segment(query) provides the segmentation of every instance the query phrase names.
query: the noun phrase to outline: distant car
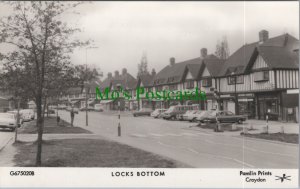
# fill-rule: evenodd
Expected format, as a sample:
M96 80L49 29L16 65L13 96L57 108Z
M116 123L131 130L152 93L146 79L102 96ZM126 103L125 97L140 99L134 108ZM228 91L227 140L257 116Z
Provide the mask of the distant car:
M95 111L94 107L89 107L85 108L87 107L83 107L78 110L82 111L86 111L87 108L87 111Z
M58 105L57 109L62 110L67 108L67 106L63 104L61 105L62 104Z
M204 122L202 121L210 115L212 111L208 111L202 110L204 111L199 111L196 115L196 121L200 122Z
M167 110L165 109L158 109L154 110L151 114L151 117L158 118L162 117L164 112Z
M12 130L13 131L17 128L15 127L19 127L21 126L20 122L18 125L17 120L17 116L13 113L0 113L0 128L7 128Z
M133 112L133 116L135 117L140 116L150 116L152 111L153 110L147 109L141 109L141 110Z
M245 122L246 120L246 115L236 115L230 111L213 111L203 120L204 122L215 123L216 121L216 117L217 117L220 123L237 123L242 124L244 120Z
M19 111L21 112L24 122L25 121L29 121L34 120L35 116L35 113L33 109L23 109Z
M196 120L196 114L200 111L196 110L191 110L187 111L184 115L183 113L182 119L186 121L190 121L191 122Z
M187 111L192 110L198 110L199 108L199 106L197 105L174 105L176 106L171 106L165 113L164 111L163 118L168 120L173 119L173 120L177 119L179 120L183 120L183 113L184 115Z
M101 104L95 104L94 106L94 110L98 112L103 112L104 110L103 105Z

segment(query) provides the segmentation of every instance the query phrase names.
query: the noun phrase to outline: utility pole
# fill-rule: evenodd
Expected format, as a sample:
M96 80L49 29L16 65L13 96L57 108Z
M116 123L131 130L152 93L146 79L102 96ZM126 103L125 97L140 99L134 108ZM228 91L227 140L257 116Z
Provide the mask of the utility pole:
M88 88L89 87L86 87L85 92L86 92L85 98L85 102L86 116L86 126L88 126L88 90L87 92ZM96 49L99 47L87 47L86 50L86 75L85 82L86 86L87 86L88 82L87 71L87 55L88 49Z

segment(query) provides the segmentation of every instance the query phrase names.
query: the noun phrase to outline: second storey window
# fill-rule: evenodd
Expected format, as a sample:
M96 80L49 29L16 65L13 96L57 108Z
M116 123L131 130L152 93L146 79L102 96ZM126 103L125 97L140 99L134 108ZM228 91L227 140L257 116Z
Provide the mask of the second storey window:
M205 78L207 79L202 79L202 83L201 83L203 87L211 87L212 85L212 79L210 78Z
M194 88L194 81L192 80L187 81L185 83L185 87L186 89L190 89Z
M244 82L244 76L242 75L238 75L240 76L233 76L228 78L228 85L239 84L243 84Z
M173 91L178 89L177 86L178 85L170 85L169 88L170 91Z
M162 89L162 86L158 86L154 89L156 89L156 91L162 91L163 87Z
M255 82L264 81L268 81L269 79L269 71L263 71L261 72L255 72L254 75L254 80Z

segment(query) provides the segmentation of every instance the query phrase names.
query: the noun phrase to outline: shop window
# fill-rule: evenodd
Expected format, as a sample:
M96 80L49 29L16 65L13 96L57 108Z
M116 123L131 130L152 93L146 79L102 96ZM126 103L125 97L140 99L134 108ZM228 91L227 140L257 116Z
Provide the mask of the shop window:
M210 78L206 78L208 79L203 79L202 82L202 86L205 87L211 87L212 85L212 79Z

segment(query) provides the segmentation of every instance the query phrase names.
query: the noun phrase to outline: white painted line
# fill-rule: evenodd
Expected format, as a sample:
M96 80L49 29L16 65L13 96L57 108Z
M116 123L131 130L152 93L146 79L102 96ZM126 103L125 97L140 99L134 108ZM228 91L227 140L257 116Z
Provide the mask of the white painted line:
M145 135L141 134L137 134L133 133L135 134L130 134L130 136L139 137L148 137Z
M228 160L237 162L237 163L248 166L249 167L254 168L254 166L245 162L242 161L235 158L234 158L223 156L216 155L207 153L201 153L197 151L192 148L187 148L187 150L197 154L202 154L211 156L215 158L219 158Z
M148 133L153 136L159 137L166 136L164 135L154 133Z

